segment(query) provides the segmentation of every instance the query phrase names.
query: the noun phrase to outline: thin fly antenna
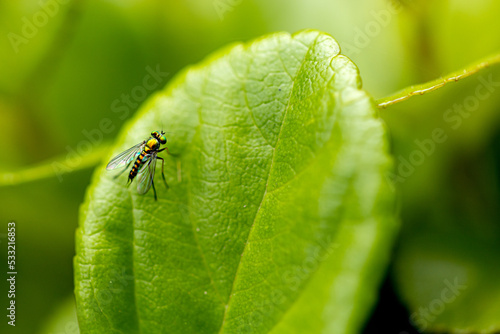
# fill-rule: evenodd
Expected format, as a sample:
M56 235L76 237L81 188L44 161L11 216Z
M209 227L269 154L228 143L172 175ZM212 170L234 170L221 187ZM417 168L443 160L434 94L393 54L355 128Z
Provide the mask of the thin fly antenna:
M161 132L165 134L179 134L179 132L165 131L164 128L164 124L162 118L161 120L161 116L160 116Z

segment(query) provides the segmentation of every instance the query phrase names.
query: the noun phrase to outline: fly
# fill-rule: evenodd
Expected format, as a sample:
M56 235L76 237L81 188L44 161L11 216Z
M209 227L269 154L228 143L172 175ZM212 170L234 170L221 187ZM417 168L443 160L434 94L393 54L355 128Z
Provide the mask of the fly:
M160 149L160 146L166 144L167 140L163 132L153 131L150 138L139 143L114 157L108 164L106 168L108 170L113 170L120 167L124 167L123 169L115 178L122 174L126 170L128 169L133 161L133 165L129 172L127 185L131 184L136 176L138 176L137 189L138 193L142 195L148 192L151 187L153 188L155 201L157 200L157 196L154 181L155 172L157 159L162 160L162 177L167 189L169 188L164 175L164 159L157 154L165 150L166 150L169 155L170 153L167 147Z

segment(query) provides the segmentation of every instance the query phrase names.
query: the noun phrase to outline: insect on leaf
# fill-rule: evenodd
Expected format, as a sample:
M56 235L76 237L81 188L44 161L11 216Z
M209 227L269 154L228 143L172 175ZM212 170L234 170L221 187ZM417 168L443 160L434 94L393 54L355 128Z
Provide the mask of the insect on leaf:
M385 177L392 169L385 130L370 96L363 90L357 67L340 52L339 46L331 36L317 31L304 31L293 35L278 33L219 51L200 64L189 68L143 106L136 118L125 128L110 156L138 142L153 129L165 124L176 134L168 137L169 148L177 157L159 153L165 160L165 174L171 190L158 186L158 203L151 193L140 195L106 173L105 167L98 168L82 209L77 237L77 254L75 258L75 288L81 333L355 333L362 328L376 297L379 283L386 266L396 228L393 192Z

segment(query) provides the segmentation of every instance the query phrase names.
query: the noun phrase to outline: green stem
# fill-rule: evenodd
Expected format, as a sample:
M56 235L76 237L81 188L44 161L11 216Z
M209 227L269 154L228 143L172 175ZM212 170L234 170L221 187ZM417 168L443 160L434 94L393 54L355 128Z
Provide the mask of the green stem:
M462 70L454 72L444 77L422 84L409 87L391 96L376 100L378 108L385 108L394 104L407 100L413 96L426 94L427 93L438 89L451 82L455 82L467 77L493 65L500 64L500 53L473 64Z
M0 172L0 187L16 185L44 179L57 178L62 182L66 174L89 168L94 166L101 162L104 157L109 151L110 145L106 143L100 146L95 148L85 155L70 158L66 157L62 157L50 160L43 163L20 170L12 172Z
M95 166L100 162L109 150L110 145L106 143L100 146L83 156L79 157L78 162L71 161L70 159L60 157L35 166L29 167L19 171L11 172L0 172L0 186L16 185L33 181L55 177L58 177L61 181L61 174L69 173ZM467 77L493 65L500 64L500 53L470 66L463 70L452 73L442 78L419 85L409 87L391 96L375 101L380 109L406 100L415 95L422 95L440 88L450 82L454 82ZM62 166L63 170L58 172L57 166Z

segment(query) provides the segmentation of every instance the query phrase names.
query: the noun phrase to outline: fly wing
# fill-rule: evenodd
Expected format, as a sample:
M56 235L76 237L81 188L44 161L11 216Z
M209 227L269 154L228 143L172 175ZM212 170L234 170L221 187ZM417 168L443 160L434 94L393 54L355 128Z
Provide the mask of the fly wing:
M113 158L108 164L106 168L108 170L112 170L129 164L142 150L146 142L144 141L124 151Z
M140 195L144 194L148 192L152 185L155 173L157 156L155 152L149 156L144 160L146 161L139 171L138 174L138 179L137 190Z

